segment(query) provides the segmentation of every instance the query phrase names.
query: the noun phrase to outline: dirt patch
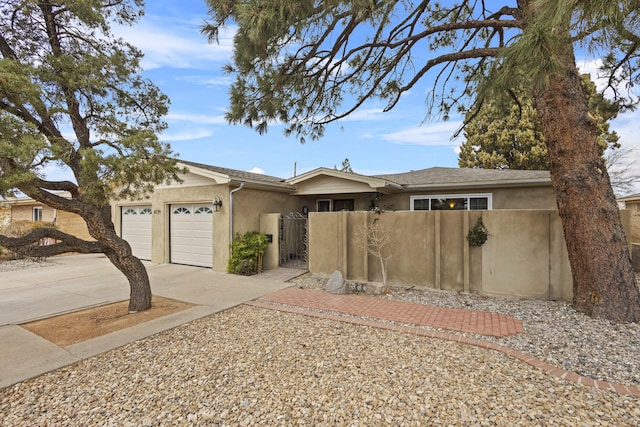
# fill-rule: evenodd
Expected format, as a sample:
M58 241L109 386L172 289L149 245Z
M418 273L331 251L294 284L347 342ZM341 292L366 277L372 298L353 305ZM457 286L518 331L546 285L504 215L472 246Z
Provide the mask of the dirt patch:
M59 346L64 347L126 328L177 312L181 311L193 306L192 304L161 297L152 297L152 307L148 310L128 315L128 300L44 319L20 325L24 328Z

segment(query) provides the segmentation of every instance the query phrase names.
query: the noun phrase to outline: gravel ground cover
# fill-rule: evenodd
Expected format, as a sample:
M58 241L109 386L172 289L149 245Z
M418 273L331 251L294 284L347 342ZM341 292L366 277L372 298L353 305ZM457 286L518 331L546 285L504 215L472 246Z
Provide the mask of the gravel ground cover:
M33 261L29 259L17 259L15 260L4 260L0 261L0 272L4 272L24 269L29 268L40 268L55 265L54 263L47 261Z
M575 311L569 302L515 299L511 298L496 298L443 290L415 289L408 290L404 287L394 287L390 293L382 297L416 303L445 307L490 311L511 316L522 320L526 333L504 337L490 337L452 331L445 331L454 334L468 336L501 344L532 355L548 363L593 379L640 387L640 323L620 324L601 319L595 319ZM321 289L327 279L306 275L297 279L296 285L304 288Z
M10 426L180 426L184 425L245 426L253 425L368 426L496 425L501 426L533 425L584 426L636 426L640 424L640 399L578 386L550 376L498 353L444 341L426 339L378 329L245 306L241 306L131 344L0 391L0 424Z
M551 376L497 352L378 329L245 306L240 306L131 344L0 391L0 425L15 426L210 426L264 425L425 426L438 425L493 426L640 426L640 399L580 386ZM564 303L491 298L441 291L396 289L384 297L435 305L495 311L522 319L527 333L506 338L477 337L502 343L582 375L638 386L640 330L638 325L618 325L580 315ZM296 287L320 287L325 280L304 275L295 282Z

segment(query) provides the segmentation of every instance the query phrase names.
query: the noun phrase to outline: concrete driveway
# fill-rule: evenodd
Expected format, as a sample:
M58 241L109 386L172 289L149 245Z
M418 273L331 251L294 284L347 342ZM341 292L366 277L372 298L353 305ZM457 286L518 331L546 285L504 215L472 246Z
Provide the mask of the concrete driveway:
M149 274L153 294L196 304L195 307L81 343L61 348L22 328L18 325L25 322L80 309L129 299L129 285L124 276L103 255L69 255L48 259L56 265L0 273L0 388L4 387L156 333L243 303L291 285L285 282L302 273L301 270L281 269L271 270L262 274L248 277L231 275L204 268L168 264L145 263Z

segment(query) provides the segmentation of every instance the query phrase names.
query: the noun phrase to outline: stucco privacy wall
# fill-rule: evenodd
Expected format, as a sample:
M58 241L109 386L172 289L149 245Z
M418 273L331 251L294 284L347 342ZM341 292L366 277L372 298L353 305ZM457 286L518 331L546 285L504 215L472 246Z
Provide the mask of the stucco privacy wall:
M262 266L263 270L268 270L276 268L279 266L279 248L278 246L280 229L279 225L280 221L280 214L276 213L272 213L268 214L261 214L259 218L260 223L259 230L261 233L272 236L272 241L268 243L267 248L263 257L263 264Z
M355 234L364 228L367 221L378 220L392 237L393 254L388 265L388 282L495 295L568 300L572 298L572 279L560 219L556 210L496 210L492 211L446 211L386 212L380 215L364 212L309 213L309 269L313 274L327 275L338 269L350 280L382 281L378 259L365 255L365 249L356 243ZM470 247L466 240L467 232L472 228L480 214L489 231L489 240L482 247ZM622 212L623 225L628 232L630 223L628 213Z

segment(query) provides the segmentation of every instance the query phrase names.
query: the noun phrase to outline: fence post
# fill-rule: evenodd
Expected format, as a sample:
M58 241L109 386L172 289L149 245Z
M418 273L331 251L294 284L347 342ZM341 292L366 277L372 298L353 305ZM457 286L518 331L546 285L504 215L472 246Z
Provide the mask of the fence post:
M435 239L434 237L435 245L434 251L435 253L435 289L441 290L441 211L435 211L434 219Z
M345 212L339 212L338 215L339 220L338 223L338 229L341 236L340 242L341 244L340 253L341 271L345 279L349 277L348 266L348 235L349 237L348 228L348 219Z
M462 234L463 244L463 280L464 292L467 293L470 291L470 264L469 243L467 239L467 235L469 231L469 221L470 211L464 211L463 220Z
M365 247L363 254L363 276L365 281L369 282L369 271L368 262L369 256L368 251ZM369 234L369 214L368 212L363 215L364 225L363 223L364 231L365 240ZM367 243L368 245L368 240Z

